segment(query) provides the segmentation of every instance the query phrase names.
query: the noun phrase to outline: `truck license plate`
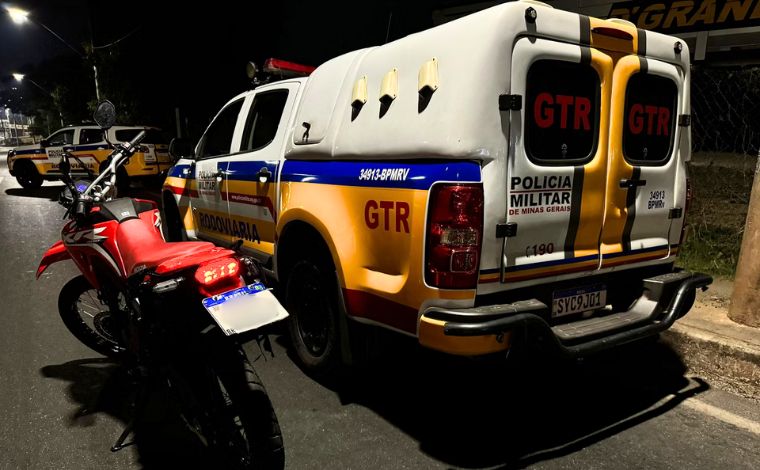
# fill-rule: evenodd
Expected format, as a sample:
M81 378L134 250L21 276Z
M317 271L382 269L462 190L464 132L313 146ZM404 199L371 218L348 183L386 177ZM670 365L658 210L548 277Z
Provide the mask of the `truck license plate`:
M580 288L568 289L554 292L552 302L552 316L555 317L602 308L606 305L606 286L602 285L596 285Z

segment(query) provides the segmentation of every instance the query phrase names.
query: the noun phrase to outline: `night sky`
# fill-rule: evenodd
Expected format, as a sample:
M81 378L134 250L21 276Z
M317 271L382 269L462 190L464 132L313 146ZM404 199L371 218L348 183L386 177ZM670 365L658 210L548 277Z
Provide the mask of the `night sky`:
M174 108L179 107L193 135L202 130L222 104L235 95L249 88L244 66L250 59L261 65L266 58L274 57L315 66L342 53L385 42L387 36L393 40L432 26L432 12L437 8L468 2L439 0L404 1L366 0L362 2L248 1L215 1L207 8L196 2L166 3L144 1L114 2L87 0L60 0L53 2L18 0L13 5L29 10L34 18L59 34L68 42L78 48L92 36L95 46L111 43L134 29L140 28L114 47L100 50L101 58L109 62L102 78L106 89L110 80L128 93L116 106L129 107L124 99L129 99L143 122L173 130ZM68 99L81 103L82 115L86 112L86 101L94 99L94 87L90 71L81 58L37 24L15 25L2 9L0 13L0 89L18 85L10 77L11 72L24 72L47 90L65 83ZM36 94L38 100L46 98L26 83L16 92L26 97Z

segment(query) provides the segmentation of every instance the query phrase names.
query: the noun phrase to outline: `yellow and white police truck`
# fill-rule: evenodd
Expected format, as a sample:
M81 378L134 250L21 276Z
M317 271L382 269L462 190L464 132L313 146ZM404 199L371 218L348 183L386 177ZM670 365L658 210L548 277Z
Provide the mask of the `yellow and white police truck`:
M659 333L692 308L696 289L710 285L711 277L673 268L683 238L690 193L686 162L690 159L689 51L681 39L638 29L626 21L597 19L554 9L538 2L518 1L503 4L384 45L351 52L324 63L306 78L293 78L261 86L231 99L212 121L190 158L180 159L164 183L163 202L171 234L230 244L242 239L242 248L259 257L279 283L291 319L290 330L298 357L308 369L323 370L349 357L357 341L357 323L375 325L417 338L422 345L452 354L474 356L500 353L536 339L568 356L580 356Z
M88 171L94 175L98 174L112 150L105 138L104 131L96 126L69 126L58 130L37 144L17 147L8 152L7 160L10 174L15 177L21 186L28 189L40 187L44 180L59 180L61 175L58 166L64 148L79 159L71 161L72 174L78 177L88 176ZM109 142L128 142L142 130L146 129L147 134L138 152L130 158L129 162L119 169L117 184L122 188L126 187L132 178L159 176L166 173L173 163L168 153L168 139L158 128L135 126L115 126L107 131Z

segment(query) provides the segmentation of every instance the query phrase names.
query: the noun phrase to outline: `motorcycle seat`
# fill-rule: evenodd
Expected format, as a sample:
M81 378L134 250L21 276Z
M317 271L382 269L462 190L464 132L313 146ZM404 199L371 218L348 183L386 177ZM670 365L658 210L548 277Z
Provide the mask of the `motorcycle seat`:
M220 250L211 242L166 242L152 224L141 218L136 218L123 221L120 225L116 235L116 239L122 258L126 275L129 276L147 268L152 268L170 259Z

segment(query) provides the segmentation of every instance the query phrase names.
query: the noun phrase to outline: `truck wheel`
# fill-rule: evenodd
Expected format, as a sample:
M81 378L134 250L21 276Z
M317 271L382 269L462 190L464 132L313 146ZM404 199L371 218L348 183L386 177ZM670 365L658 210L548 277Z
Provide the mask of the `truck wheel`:
M17 173L16 180L24 189L35 189L40 187L43 183L43 179L34 165L30 162L18 161L16 164L15 172Z
M307 371L325 375L334 370L340 362L340 351L338 321L338 312L336 295L337 285L334 269L326 263L319 263L312 260L303 260L296 263L290 271L286 288L286 301L287 309L290 314L288 325L292 344L300 362Z

